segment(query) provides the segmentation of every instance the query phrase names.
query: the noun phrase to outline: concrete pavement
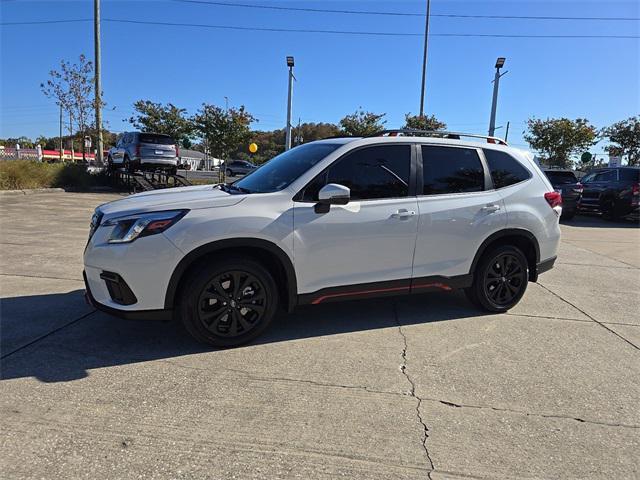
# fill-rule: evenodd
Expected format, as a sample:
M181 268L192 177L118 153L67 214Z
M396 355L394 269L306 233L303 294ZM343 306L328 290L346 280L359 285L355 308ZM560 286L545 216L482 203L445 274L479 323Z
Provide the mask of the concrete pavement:
M579 217L563 226L563 241L557 267L530 285L522 302L506 315L486 315L472 308L460 293L307 306L276 320L268 332L252 345L232 350L210 350L195 343L173 323L126 322L92 310L82 300L81 261L91 210L118 195L47 193L0 197L0 293L2 374L0 456L3 478L214 478L369 478L373 479L564 478L638 478L640 474L640 351L640 229L629 223L608 223L594 217Z

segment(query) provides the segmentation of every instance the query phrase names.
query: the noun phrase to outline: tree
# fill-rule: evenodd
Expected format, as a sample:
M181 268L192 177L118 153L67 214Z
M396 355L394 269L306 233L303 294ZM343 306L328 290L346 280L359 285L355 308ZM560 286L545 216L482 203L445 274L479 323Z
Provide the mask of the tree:
M137 129L144 131L169 135L185 148L189 148L191 145L190 137L194 134L194 126L190 119L186 117L186 109L179 108L170 103L164 105L160 103L155 103L148 100L138 100L133 105L134 109L137 113L128 120Z
M382 120L386 113L378 114L363 111L361 108L353 113L342 118L339 123L342 128L342 134L349 136L369 136L374 135L383 131L386 120Z
M636 116L616 123L602 130L601 136L613 144L604 148L611 155L626 157L628 165L633 166L640 165L640 117Z
M247 142L250 137L249 125L256 120L244 107L226 109L210 104L203 104L201 108L192 119L195 130L208 148L210 154L216 158L227 159Z
M589 124L588 120L580 118L572 120L566 118L550 119L543 120L531 118L527 122L528 131L525 133L524 137L531 147L541 153L543 158L548 166L567 168L571 167L571 157L588 150L596 141L596 128Z
M78 64L62 60L60 71L50 70L50 79L45 83L41 83L41 89L47 97L55 99L57 104L70 114L70 132L73 136L73 122L77 124L82 137L86 136L86 131L95 102L93 94L93 85L94 79L92 62L88 60L81 53ZM84 142L82 142L83 161L86 153L84 146Z
M442 130L446 129L446 123L439 120L433 115L430 116L426 115L421 116L419 115L412 115L408 112L405 116L405 125L401 128L408 129L415 129L431 131L438 130Z

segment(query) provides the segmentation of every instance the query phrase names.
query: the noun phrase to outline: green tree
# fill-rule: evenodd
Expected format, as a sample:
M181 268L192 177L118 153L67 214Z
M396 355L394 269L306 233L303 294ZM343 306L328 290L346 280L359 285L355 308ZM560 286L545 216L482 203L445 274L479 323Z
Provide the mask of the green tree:
M208 148L209 153L216 158L227 159L235 152L247 145L251 133L248 126L255 121L254 116L247 112L244 106L237 108L224 109L218 106L204 103L192 119L195 130Z
M342 118L339 123L342 129L342 134L349 136L369 136L377 134L384 130L384 125L387 121L382 119L387 113L377 114L365 111L360 108L353 113Z
M405 125L401 128L408 129L415 129L431 131L442 130L446 129L446 123L439 120L433 115L412 115L408 112L405 116Z
M588 120L580 118L572 120L566 118L550 119L543 120L531 118L527 122L527 130L524 137L533 149L540 152L546 164L557 167L566 168L571 167L571 157L588 150L596 141L597 132L595 127L589 124Z
M613 144L604 148L610 155L618 155L622 157L626 157L628 165L633 166L640 165L640 117L636 116L616 123L602 130L601 136Z
M190 138L194 132L194 126L192 122L186 115L186 109L180 108L170 103L164 105L160 103L155 103L148 100L138 100L133 105L136 114L129 119L129 122L137 129L144 131L169 135L185 148L189 148L191 144Z
M78 131L81 137L86 136L87 129L91 122L91 117L95 103L93 91L94 75L92 62L86 59L85 55L80 55L78 64L62 60L60 66L60 70L50 70L50 79L45 83L40 84L41 89L46 96L55 100L57 104L70 114L70 134L74 135L74 122L78 127ZM83 141L82 145L83 161L86 153Z

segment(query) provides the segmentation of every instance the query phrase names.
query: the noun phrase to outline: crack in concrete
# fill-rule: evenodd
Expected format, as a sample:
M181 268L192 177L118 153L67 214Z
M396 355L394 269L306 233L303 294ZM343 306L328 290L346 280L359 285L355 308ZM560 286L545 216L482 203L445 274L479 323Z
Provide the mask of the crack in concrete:
M604 323L599 321L591 315L571 302L567 300L541 283L537 282L541 287L553 295L574 308L582 313L594 322L602 327L622 340L630 345L635 349L640 350L640 347L636 345L632 342L605 325Z
M427 398L423 398L424 401L428 401L440 403L447 406L455 408L461 408L484 409L500 412L514 413L515 414L545 418L566 419L584 423L604 426L628 428L633 429L640 429L640 425L627 424L621 423L614 423L584 419L579 417L575 417L568 415L533 413L520 410L480 405L461 404L437 399Z
M403 348L401 354L402 362L400 369L402 373L410 385L409 395L417 400L416 413L418 419L423 429L421 443L428 461L430 469L427 474L427 478L431 479L431 472L435 471L433 461L428 450L427 443L429 436L429 430L421 414L420 409L423 399L416 394L416 389L414 381L411 378L407 371L407 347L408 349L407 339L399 319L397 311L397 306L395 302L392 302L394 318L400 335L403 341Z

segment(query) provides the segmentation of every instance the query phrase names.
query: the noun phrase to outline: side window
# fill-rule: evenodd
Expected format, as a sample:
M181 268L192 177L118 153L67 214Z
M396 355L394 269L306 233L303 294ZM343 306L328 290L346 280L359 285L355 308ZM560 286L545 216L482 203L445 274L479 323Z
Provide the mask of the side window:
M617 171L615 170L609 170L600 173L596 175L596 177L594 181L617 181Z
M592 173L588 174L582 178L581 183L588 183L593 182L597 174L595 173Z
M312 181L305 190L302 200L309 201L317 200L318 191L326 184L334 183L343 185L351 189L351 199L358 200L404 197L408 195L411 163L411 145L383 145L382 146L366 147L348 154L335 162L331 166Z
M423 170L423 195L429 195L480 191L484 190L484 174L481 162L475 149L452 147L430 146L422 146Z
M498 189L512 185L531 178L531 173L510 155L505 152L488 149L484 149L484 154L490 170L494 188Z

